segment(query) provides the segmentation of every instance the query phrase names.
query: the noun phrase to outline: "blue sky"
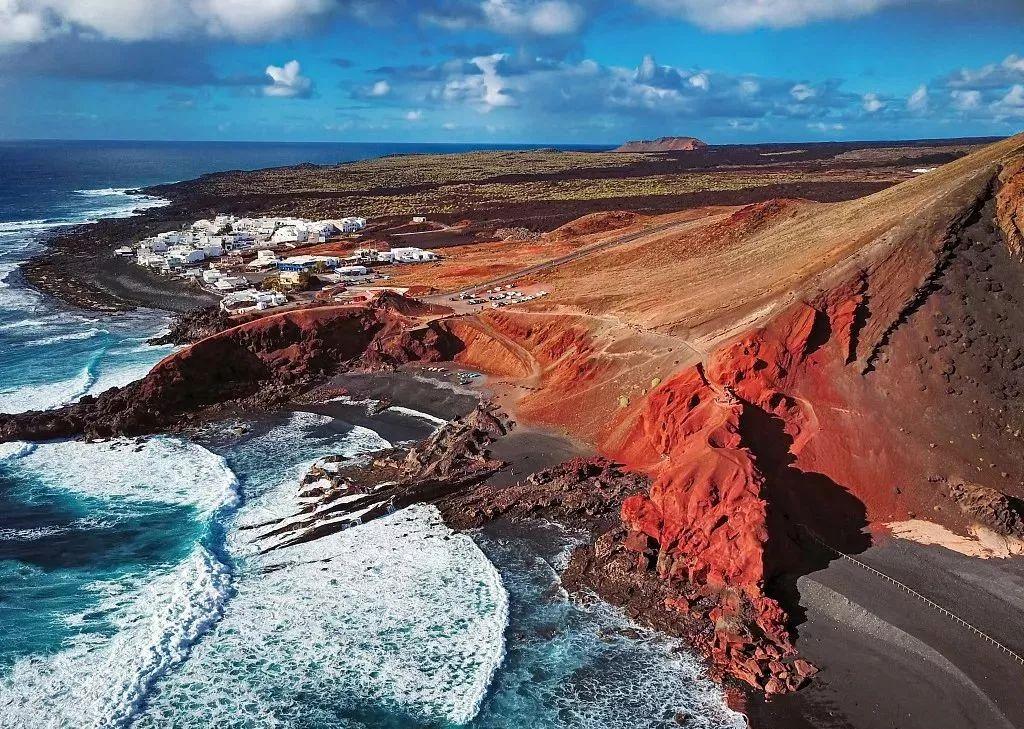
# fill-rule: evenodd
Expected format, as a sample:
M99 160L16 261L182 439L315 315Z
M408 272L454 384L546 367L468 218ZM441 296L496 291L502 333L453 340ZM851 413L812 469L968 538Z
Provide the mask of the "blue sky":
M602 143L665 135L696 135L712 143L1004 135L1024 127L1024 3L1013 0L359 0L0 0L0 138L167 139L299 141L429 141L515 143Z

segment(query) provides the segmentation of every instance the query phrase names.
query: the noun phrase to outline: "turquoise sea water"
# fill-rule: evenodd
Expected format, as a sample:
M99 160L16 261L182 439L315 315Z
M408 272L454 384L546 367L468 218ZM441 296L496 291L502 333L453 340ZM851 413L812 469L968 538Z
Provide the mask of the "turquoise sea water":
M465 536L449 532L431 507L419 507L309 544L261 555L246 527L291 512L298 477L317 456L338 452L355 455L428 434L436 423L413 413L390 411L372 419L354 409L347 419L302 412L274 415L236 430L226 425L192 441L163 436L140 440L0 445L0 687L0 727L439 727L672 727L675 711L685 711L697 727L742 726L694 659L665 638L625 630L629 623L607 606L568 599L556 574L575 538L553 527ZM0 170L25 169L19 179L0 177L0 412L52 407L139 377L171 349L149 347L144 340L167 325L159 311L103 316L64 307L22 285L16 266L39 249L41 236L63 223L121 214L159 201L127 196L122 189L228 168L345 159L397 151L382 145L189 145L0 143Z

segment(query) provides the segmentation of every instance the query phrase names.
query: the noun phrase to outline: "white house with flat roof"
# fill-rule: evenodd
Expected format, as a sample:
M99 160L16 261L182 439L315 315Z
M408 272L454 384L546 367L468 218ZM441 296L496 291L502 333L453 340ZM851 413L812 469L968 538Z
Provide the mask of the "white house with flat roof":
M221 300L220 308L224 311L230 313L246 313L254 311L260 311L284 305L288 300L284 294L274 291L258 291L254 289L247 290L230 293Z
M439 256L433 252L414 247L402 247L400 248L391 248L391 252L394 263L403 263L426 262L435 261L439 260Z

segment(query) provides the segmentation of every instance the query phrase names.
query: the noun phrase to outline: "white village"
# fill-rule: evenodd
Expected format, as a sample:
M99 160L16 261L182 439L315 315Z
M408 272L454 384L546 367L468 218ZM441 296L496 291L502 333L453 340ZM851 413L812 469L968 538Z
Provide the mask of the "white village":
M182 229L164 232L141 240L134 246L124 246L114 251L119 256L134 257L137 264L164 275L182 278L199 288L222 297L220 306L226 313L239 314L270 309L312 296L311 292L338 300L381 286L390 276L375 269L384 266L432 262L440 259L436 253L416 247L357 247L345 253L303 252L295 249L316 249L333 242L344 244L366 229L366 218L356 217L313 221L291 217L236 217L232 215L217 215L211 219L201 219Z

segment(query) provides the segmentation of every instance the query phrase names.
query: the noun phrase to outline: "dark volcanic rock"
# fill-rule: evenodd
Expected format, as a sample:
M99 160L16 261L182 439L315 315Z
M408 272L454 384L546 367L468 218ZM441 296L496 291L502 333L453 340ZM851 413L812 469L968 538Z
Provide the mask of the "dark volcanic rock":
M178 345L191 344L225 330L234 325L230 317L217 306L204 307L176 315L175 319L169 331L165 334L148 340L148 344L156 346L170 344Z
M950 485L949 490L950 496L964 514L1005 536L1024 538L1024 503L995 489L980 485L963 483Z
M453 497L440 506L449 525L461 528L477 527L497 517L553 519L569 525L589 528L606 527L616 520L625 498L648 487L648 479L638 474L625 472L620 466L600 457L585 458L580 457L533 474L513 486L484 485L470 493Z
M143 380L52 411L0 416L0 442L12 440L36 440L83 435L90 437L144 434L185 425L218 407L254 408L275 405L322 382L333 374L355 368L384 369L413 361L450 360L462 347L458 339L426 317L427 308L411 300L390 294L363 306L331 306L289 311L264 317L208 337L160 361Z
M267 551L317 539L389 514L416 503L431 503L480 483L504 467L505 463L490 458L488 446L508 432L509 424L490 406L481 402L475 410L463 417L450 421L433 435L408 450L398 448L381 452L369 464L362 462L348 463L340 456L330 456L320 461L301 481L298 496L302 505L296 515L261 525L265 529L259 537Z

